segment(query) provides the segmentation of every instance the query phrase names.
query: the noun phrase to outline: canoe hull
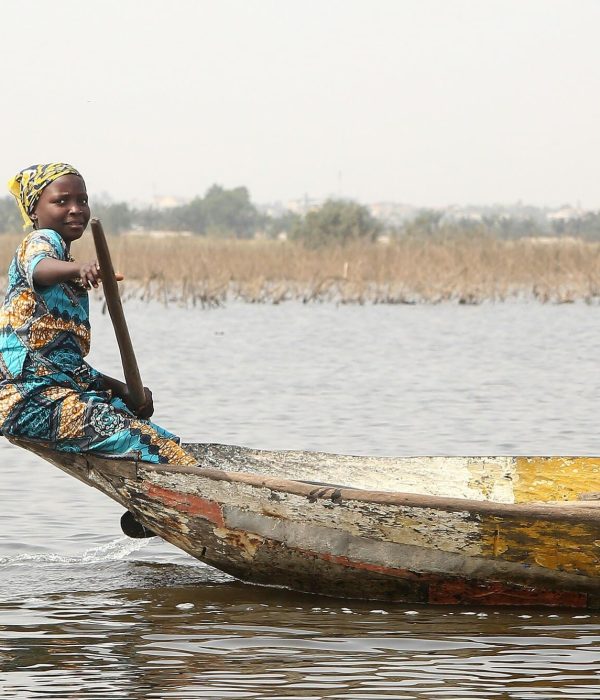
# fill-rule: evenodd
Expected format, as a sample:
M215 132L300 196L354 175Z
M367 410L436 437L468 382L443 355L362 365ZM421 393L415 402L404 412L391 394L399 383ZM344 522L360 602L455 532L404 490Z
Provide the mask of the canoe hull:
M410 604L546 606L600 609L600 565L598 561L600 526L599 508L502 505L472 501L376 492L307 483L211 468L158 468L151 465L52 452L42 447L26 445L55 465L113 498L134 514L137 520L169 542L202 561L243 581L344 598L379 600Z

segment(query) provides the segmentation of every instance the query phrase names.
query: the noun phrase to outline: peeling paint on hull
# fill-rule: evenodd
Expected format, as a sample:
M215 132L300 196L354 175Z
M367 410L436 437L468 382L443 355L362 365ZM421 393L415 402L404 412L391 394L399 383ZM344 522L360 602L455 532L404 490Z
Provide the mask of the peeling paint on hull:
M271 453L226 446L191 445L201 468L166 467L52 452L42 447L18 442L89 485L95 486L133 512L139 521L168 541L210 565L246 581L332 596L442 605L513 605L600 609L600 501L593 498L600 489L600 458L495 457L475 458L419 458L391 459L339 457L337 461L345 466L347 487L297 481L307 476L316 476L315 465L334 464L336 456L311 453ZM421 492L356 488L365 464L375 473L375 483L421 485ZM432 478L445 465L448 470L464 471L456 490L442 496ZM470 498L459 495L466 489Z

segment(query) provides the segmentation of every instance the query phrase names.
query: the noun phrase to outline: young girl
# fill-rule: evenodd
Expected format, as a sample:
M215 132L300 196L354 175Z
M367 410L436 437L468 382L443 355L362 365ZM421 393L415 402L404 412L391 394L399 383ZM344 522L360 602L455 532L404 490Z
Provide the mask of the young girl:
M179 446L179 438L148 420L153 412L152 396L147 388L145 405L133 406L125 384L98 372L84 361L90 346L88 288L97 286L102 276L96 262L77 263L70 256L70 243L82 236L90 218L90 210L84 180L76 169L64 162L30 166L9 182L10 191L16 198L25 222L34 229L21 243L9 268L7 293L0 311L0 434L38 441L57 450L72 452L90 452L103 457L128 458L157 463L196 465L197 461Z

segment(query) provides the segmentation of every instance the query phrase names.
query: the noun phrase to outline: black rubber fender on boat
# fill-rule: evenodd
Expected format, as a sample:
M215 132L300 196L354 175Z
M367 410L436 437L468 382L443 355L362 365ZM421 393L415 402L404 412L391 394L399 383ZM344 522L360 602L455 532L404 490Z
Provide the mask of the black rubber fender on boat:
M126 511L120 519L120 525L123 532L127 537L138 539L147 538L156 536L156 533L147 528L136 520L134 516L130 511Z

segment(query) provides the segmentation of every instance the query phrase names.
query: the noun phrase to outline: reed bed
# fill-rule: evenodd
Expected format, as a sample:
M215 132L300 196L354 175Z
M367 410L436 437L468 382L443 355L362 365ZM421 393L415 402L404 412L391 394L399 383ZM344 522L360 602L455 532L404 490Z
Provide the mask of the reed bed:
M141 236L120 236L109 240L115 267L127 276L121 287L123 298L202 307L219 306L229 300L276 304L290 300L352 304L381 303L396 304L441 303L477 304L487 301L501 302L512 299L535 300L545 303L596 302L600 299L600 243L571 239L525 239L506 241L486 237L431 240L404 239L386 244L375 243L312 249L291 242L262 240L224 240L195 237L154 238ZM6 270L20 238L0 235L0 269ZM94 258L91 235L74 245L73 253L78 260Z

